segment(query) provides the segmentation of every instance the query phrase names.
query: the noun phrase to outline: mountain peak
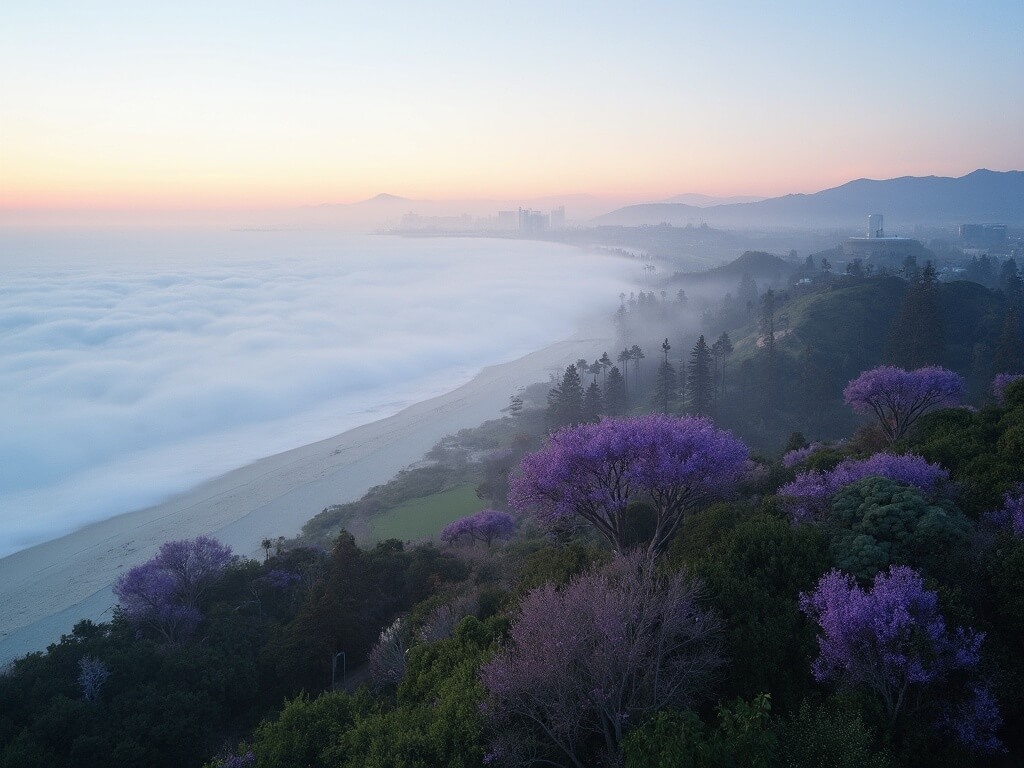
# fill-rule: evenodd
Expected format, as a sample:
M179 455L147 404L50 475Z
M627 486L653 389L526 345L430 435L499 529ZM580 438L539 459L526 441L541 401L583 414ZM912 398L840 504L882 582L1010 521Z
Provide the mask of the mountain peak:
M371 198L364 202L409 202L408 198L403 197L387 193L381 193Z

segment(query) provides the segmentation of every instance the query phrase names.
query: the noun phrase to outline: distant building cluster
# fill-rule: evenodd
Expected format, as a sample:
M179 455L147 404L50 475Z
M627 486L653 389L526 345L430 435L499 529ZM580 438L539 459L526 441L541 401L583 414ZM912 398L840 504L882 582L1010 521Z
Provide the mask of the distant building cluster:
M890 266L902 264L908 257L920 257L926 254L925 248L918 240L904 237L886 237L884 230L884 219L882 214L875 213L868 216L868 228L866 237L850 237L843 244L843 255L851 261L859 259L868 265L873 264L877 266Z
M1008 242L1007 226L1002 224L960 224L958 230L958 235L961 247L967 251L971 250L1000 252L1006 249Z
M411 212L404 214L396 230L401 232L418 233L463 233L486 232L520 233L528 235L547 231L564 229L566 224L565 206L559 206L546 213L526 208L515 210L498 210L495 216L477 217L467 214L455 216L426 216Z
M474 218L468 214L463 214L459 216L422 216L411 212L403 215L401 222L402 229L416 231L464 231L474 228Z
M518 231L522 233L536 233L551 229L563 229L565 224L565 210L563 205L546 214L541 212L522 208L518 208Z

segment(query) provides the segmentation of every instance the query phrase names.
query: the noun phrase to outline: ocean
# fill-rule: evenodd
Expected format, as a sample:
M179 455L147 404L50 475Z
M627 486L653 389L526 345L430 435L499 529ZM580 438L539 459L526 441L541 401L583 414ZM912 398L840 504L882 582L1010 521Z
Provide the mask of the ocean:
M510 360L569 336L588 319L610 317L621 291L630 291L642 275L639 262L548 243L499 239L362 237L307 231L224 231L26 232L0 231L0 470L0 556L57 537L89 523L153 504L250 461L335 435L461 385L486 366Z

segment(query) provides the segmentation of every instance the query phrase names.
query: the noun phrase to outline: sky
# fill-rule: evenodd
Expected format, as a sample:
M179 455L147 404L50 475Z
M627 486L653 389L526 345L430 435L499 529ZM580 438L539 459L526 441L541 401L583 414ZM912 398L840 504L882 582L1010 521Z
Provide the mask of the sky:
M962 175L977 168L1024 169L1024 44L1024 4L1018 0L870 2L596 2L402 2L348 0L280 2L7 0L0 14L0 211L261 209L359 201L384 192L421 200L524 199L578 192L640 202L684 193L773 195L821 190L855 178L887 178L904 175Z

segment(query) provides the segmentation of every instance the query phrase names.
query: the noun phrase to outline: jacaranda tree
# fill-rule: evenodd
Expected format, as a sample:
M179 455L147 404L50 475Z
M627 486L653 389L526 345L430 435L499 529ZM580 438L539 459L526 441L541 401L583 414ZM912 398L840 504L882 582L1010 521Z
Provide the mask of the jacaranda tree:
M620 553L627 549L628 509L632 502L644 502L654 510L653 530L647 543L649 551L661 552L675 534L685 514L729 492L746 468L749 449L729 432L717 429L711 420L703 417L671 417L660 413L632 418L606 419L597 424L584 424L556 431L545 448L524 457L510 486L509 501L516 510L533 512L542 524L558 529L582 523L593 526Z
M441 540L449 544L453 544L463 538L482 542L489 546L494 539L509 536L515 531L515 521L509 513L490 509L486 509L454 521L443 528L440 534Z
M965 382L959 374L939 366L931 366L910 371L891 366L881 366L862 373L844 388L844 399L858 414L875 414L888 441L892 443L904 437L920 416L937 407L959 405L965 390Z
M988 688L975 677L984 633L962 628L950 632L939 610L937 593L925 589L920 574L907 566L894 566L876 575L871 590L859 588L853 577L836 570L823 575L813 593L801 595L801 610L819 625L819 656L812 664L812 671L818 682L833 682L841 686L867 689L879 698L892 729L902 717L928 710L934 724L974 751L990 752L1001 748L995 733L1001 722L997 706Z
M1024 538L1024 486L1018 484L1013 490L1004 494L1002 507L995 511L987 512L984 516L985 521L997 528L1008 531L1019 538Z
M829 471L810 470L798 473L793 481L781 487L778 491L786 508L795 522L819 519L827 512L834 496L843 488L866 477L882 477L901 484L918 488L928 497L938 493L949 478L948 472L938 465L929 463L921 456L878 453L866 459L846 459Z
M216 582L233 559L231 549L214 539L202 536L193 539L165 542L152 559L131 569L116 580L113 587L121 612L129 621L154 628L168 643L179 642L192 633L202 618L200 603L207 590Z
M681 572L662 578L651 553L638 550L617 557L610 566L577 577L561 590L550 584L534 589L523 600L519 615L511 627L508 647L483 666L480 677L489 694L483 710L496 737L485 763L520 765L533 761L541 764L582 767L601 764L616 765L625 730L663 707L687 707L704 696L709 675L719 666L718 620L698 605L698 587Z

